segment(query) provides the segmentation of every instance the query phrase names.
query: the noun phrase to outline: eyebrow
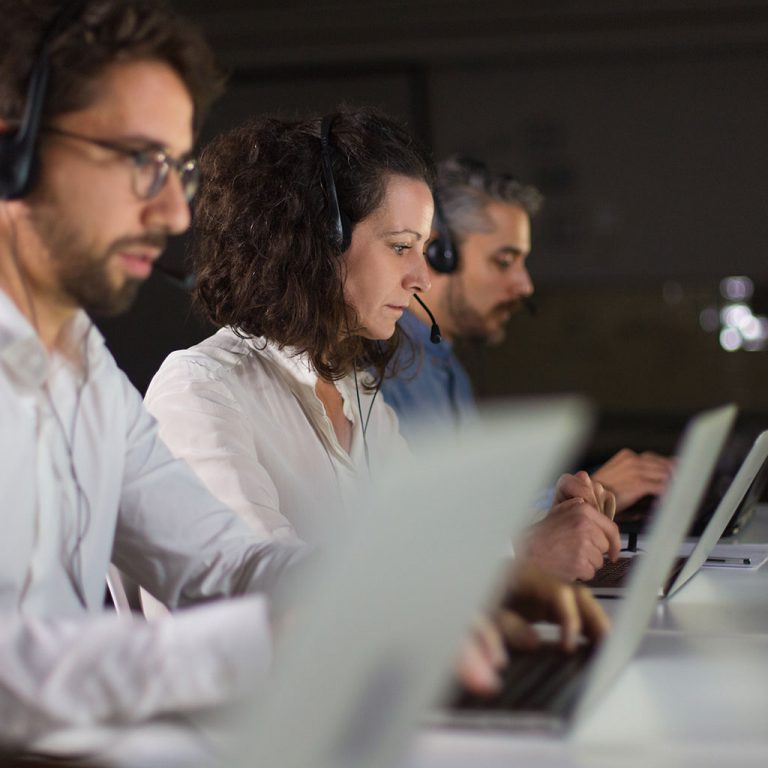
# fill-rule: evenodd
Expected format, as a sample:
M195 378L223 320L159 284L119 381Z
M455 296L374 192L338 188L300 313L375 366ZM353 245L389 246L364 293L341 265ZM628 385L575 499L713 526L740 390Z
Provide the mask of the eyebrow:
M116 143L136 146L138 148L147 149L155 151L163 152L170 156L182 157L186 157L193 153L194 149L192 148L176 155L172 154L169 147L160 141L144 135L138 134L131 134L114 139Z
M410 229L406 228L401 230L389 231L383 232L382 235L387 236L399 235L404 234L411 234L418 238L418 239L422 239L422 235L417 231Z
M166 149L165 145L161 142L145 135L137 134L132 134L128 135L122 135L114 139L114 141L129 144L135 144L160 149Z
M525 251L521 248L516 246L503 246L495 251L495 255L508 255L519 256L523 255Z

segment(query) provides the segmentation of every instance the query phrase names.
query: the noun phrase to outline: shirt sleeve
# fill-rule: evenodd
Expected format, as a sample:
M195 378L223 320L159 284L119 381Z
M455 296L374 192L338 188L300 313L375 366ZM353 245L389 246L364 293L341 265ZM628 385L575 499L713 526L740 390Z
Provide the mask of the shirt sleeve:
M0 741L9 744L29 744L33 739L60 728L137 722L161 713L191 711L239 699L266 677L271 658L271 640L265 599L253 596L180 612L173 617L153 622L112 614L65 619L41 619L15 614L0 616Z
M129 404L128 414L126 461L113 556L115 565L172 609L204 600L257 591L272 593L284 572L303 558L305 547L301 542L266 539L259 530L249 525L207 490L185 461L175 458L160 438L154 418L146 411L139 395L126 379L124 397Z

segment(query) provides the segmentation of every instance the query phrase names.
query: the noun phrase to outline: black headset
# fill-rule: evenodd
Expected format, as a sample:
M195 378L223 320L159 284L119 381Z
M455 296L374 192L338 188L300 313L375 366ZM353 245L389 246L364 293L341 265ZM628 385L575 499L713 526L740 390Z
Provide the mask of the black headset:
M333 147L330 140L330 131L337 114L332 114L322 117L320 134L321 148L321 164L324 182L328 197L329 211L329 227L331 243L343 253L350 247L352 234L352 225L347 215L340 209L332 167L332 159ZM440 248L434 257L427 250L427 260L432 265L432 258L438 263L446 264L450 262L453 266L447 269L434 267L437 271L450 272L454 270L456 262L455 249L449 235L443 237L448 247ZM430 337L431 343L439 343L442 337L438 326L433 315L418 294L414 294L414 298L426 311L432 323ZM447 233L447 229L443 225L439 218L438 231ZM430 244L430 249L440 242L440 234L437 241ZM436 211L440 211L438 202L435 198ZM365 440L365 429L362 434Z
M59 10L45 33L31 73L24 111L18 128L12 132L0 133L0 200L10 200L22 198L29 193L35 179L38 165L37 150L38 140L50 73L50 47L57 35L82 13L87 0L73 0Z
M434 217L434 225L437 231L437 238L428 244L426 251L426 259L431 268L437 272L447 274L454 272L458 266L459 253L454 241L451 236L438 194L436 189L433 193L435 210Z
M336 113L322 117L320 133L322 174L328 198L329 212L329 227L332 244L342 252L347 250L351 242L352 227L349 218L340 208L332 166L333 148L330 138L330 134ZM435 271L442 273L450 273L456 270L458 263L458 251L449 232L438 196L435 192L435 223L437 230L437 238L428 245L426 252L426 257L429 264Z
M321 148L321 165L324 183L328 197L329 213L329 225L331 243L343 253L348 249L351 243L352 225L347 215L340 209L332 166L333 148L330 138L331 129L337 115L333 114L322 117L320 134Z

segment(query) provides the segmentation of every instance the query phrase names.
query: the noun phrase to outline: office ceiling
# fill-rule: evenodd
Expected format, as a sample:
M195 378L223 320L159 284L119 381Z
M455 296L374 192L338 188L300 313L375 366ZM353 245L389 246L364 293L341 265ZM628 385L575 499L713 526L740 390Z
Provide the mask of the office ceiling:
M632 49L665 51L696 47L704 49L765 46L768 41L768 2L748 2L741 0L586 0L582 3L542 0L535 3L498 0L379 0L373 3L354 0L259 0L257 4L243 0L177 0L178 7L201 23L227 66L237 69L360 63L468 61L555 54L625 52Z

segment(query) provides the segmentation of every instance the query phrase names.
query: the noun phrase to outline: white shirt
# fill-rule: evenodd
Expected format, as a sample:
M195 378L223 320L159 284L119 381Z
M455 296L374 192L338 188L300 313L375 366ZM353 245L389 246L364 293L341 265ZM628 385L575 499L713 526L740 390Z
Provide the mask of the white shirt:
M0 741L25 741L57 726L140 719L166 710L211 705L238 693L247 670L263 668L269 659L270 639L264 600L251 598L191 612L153 624L102 612L106 571L111 558L125 572L173 608L224 595L270 588L282 570L300 557L297 548L261 542L245 524L206 492L187 465L173 458L157 435L156 425L83 312L69 322L51 355L46 352L35 331L6 294L0 289L0 634Z
M315 389L318 378L307 357L258 338L241 338L230 328L225 328L191 349L173 353L166 359L148 388L144 403L157 419L163 440L176 455L185 459L215 496L240 514L263 538L321 543L331 538L333 530L355 516L360 484L368 480L360 417L368 423L366 432L372 476L393 452L407 451L393 410L363 387L363 375L359 375L360 409L352 374L335 383L342 398L344 415L353 424L353 436L349 454L341 445Z

